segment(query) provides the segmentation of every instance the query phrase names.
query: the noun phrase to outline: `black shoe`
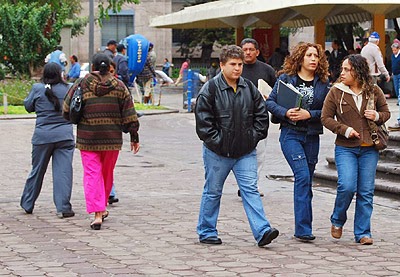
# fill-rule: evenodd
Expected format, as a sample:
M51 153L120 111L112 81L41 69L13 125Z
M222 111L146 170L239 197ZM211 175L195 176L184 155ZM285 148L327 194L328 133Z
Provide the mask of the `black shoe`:
M109 196L108 201L109 204L111 204L119 202L119 199L117 197L113 196Z
M239 189L237 193L239 198L240 196L241 198L241 193Z
M265 232L262 238L258 243L259 248L260 247L270 244L272 240L273 240L278 237L279 233L279 231L277 229L273 228L272 227L269 231Z
M33 211L32 210L28 210L24 209L25 213L28 214L32 214Z
M303 242L307 242L315 240L316 237L313 235L306 235L302 236L295 236L296 239Z
M100 230L101 229L101 225L103 224L100 223L91 223L90 225L91 229L96 230Z
M67 218L75 216L74 210L73 212L72 210L68 212L58 212L57 215L59 218Z
M222 244L222 240L220 238L216 237L208 237L208 238L200 240L200 243L209 244L215 245L219 245Z

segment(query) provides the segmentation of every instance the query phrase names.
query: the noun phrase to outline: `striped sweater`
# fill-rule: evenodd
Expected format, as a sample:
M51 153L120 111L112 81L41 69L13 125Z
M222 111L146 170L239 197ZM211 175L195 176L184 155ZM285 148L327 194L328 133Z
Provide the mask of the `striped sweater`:
M131 138L131 142L139 142L139 138L138 134L139 124L138 119L130 93L122 81L117 79L110 74L105 75L101 75L97 72L88 73L83 79L78 79L65 96L63 108L63 116L69 121L69 108L71 99L76 88L80 84L83 94L84 109L82 118L77 127L77 140L76 147L81 150L92 151L121 150L122 144L122 132L130 133Z

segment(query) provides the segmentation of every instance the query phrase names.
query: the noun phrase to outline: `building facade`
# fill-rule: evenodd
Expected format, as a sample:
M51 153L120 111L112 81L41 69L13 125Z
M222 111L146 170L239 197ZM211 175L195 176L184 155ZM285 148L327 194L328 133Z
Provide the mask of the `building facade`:
M172 29L165 29L149 28L149 22L150 18L172 12L172 0L141 0L139 4L125 4L122 8L121 12L117 13L109 12L110 18L103 21L102 27L95 23L94 32L94 53L105 49L107 41L111 39L118 41L132 34L141 34L154 44L154 48L157 55L157 64L161 64L165 58L172 60L171 46L172 36ZM89 55L89 23L85 29L84 34L77 37L71 38L69 29L63 29L61 43L67 56L77 55L80 63L88 62L90 58ZM82 9L81 16L89 17L89 0L81 0ZM99 1L94 0L94 9L95 18L98 13L97 5Z

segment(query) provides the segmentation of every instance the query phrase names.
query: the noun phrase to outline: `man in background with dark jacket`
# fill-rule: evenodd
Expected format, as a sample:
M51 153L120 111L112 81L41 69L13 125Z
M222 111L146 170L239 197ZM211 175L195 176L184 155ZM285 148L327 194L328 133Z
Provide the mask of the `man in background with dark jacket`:
M118 77L118 79L122 80L127 87L128 85L129 80L128 67L128 63L127 59L125 55L126 51L126 47L122 44L118 44L116 50L117 50L117 54L116 55L113 59L113 61L116 65L116 73Z
M196 122L196 131L199 137L203 142L203 158L206 178L201 202L199 218L197 227L200 243L209 244L221 244L222 240L218 236L218 232L216 228L224 182L231 170L233 171L240 189L243 201L243 205L254 237L260 247L267 245L279 235L279 231L271 226L265 215L261 198L257 188L257 166L256 147L258 142L267 136L269 120L265 104L261 95L250 81L242 78L243 63L244 55L243 50L238 46L232 45L223 48L220 57L221 72L202 87L196 102L195 112Z

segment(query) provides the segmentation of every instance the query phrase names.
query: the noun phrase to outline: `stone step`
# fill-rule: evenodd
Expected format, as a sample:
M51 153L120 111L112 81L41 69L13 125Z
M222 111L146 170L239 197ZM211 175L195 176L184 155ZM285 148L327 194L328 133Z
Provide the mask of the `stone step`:
M318 166L314 174L314 183L324 186L336 187L338 178L336 169L335 169L328 165L318 165ZM400 197L400 183L395 180L391 180L386 178L382 178L377 176L375 183L375 192L392 197Z
M398 131L389 131L389 136L388 147L400 147L400 132Z
M397 162L388 161L384 160L379 160L377 167L376 176L381 179L386 179L390 181L393 181L400 182L400 164ZM328 163L328 166L336 171L335 160L333 157L327 157L326 159Z
M389 147L381 151L380 152L380 160L390 161L395 162L400 162L400 148L395 148Z

